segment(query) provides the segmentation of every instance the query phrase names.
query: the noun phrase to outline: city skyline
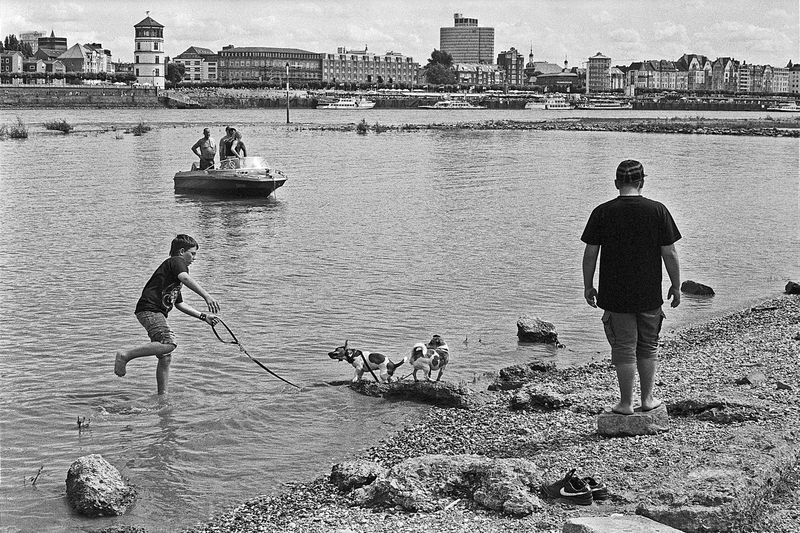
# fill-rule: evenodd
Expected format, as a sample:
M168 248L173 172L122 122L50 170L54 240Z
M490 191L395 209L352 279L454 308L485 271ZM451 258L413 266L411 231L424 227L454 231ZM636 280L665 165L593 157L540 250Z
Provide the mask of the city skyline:
M229 6L241 16L227 16L226 4L204 0L174 0L168 4L156 5L126 0L62 0L52 3L3 0L0 4L0 32L3 36L31 31L54 31L57 36L67 38L69 45L98 42L112 51L114 61L133 61L134 25L146 17L149 8L151 17L165 26L165 53L172 58L192 46L206 47L217 53L225 45L298 48L319 53L334 53L339 46L361 50L366 45L373 53L398 52L425 66L432 51L439 48L439 28L452 26L454 13L477 19L480 27L495 27L495 55L514 46L526 58L532 47L535 60L582 66L597 51L611 58L613 64L625 65L648 59L676 59L685 53L703 54L713 59L724 55L751 63L781 66L800 59L798 2L794 0L775 0L760 10L754 10L752 2L741 0L667 0L656 3L627 0L510 0L500 4L472 1L425 2L418 0L396 2L272 0L268 5L252 0L241 0Z

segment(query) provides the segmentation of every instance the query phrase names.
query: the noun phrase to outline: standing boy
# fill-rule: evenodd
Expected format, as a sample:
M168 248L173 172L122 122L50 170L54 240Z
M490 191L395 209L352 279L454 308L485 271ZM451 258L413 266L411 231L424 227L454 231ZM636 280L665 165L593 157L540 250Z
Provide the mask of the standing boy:
M672 308L680 304L680 272L678 256L674 244L682 236L665 205L642 196L645 175L642 164L634 160L626 160L619 164L616 173L615 185L619 192L618 197L593 209L581 239L586 245L583 260L584 297L590 306L604 309L603 321L619 383L620 401L611 409L614 413L628 415L634 412L633 396L637 372L640 380L641 400L640 412L648 412L662 404L653 394L657 364L657 344L663 318L661 285L663 261L671 282L668 294ZM594 288L593 281L598 255L600 255L599 291Z
M139 357L156 356L158 360L156 375L158 394L165 394L168 388L169 368L171 361L171 353L177 346L176 338L167 323L167 316L173 306L192 317L198 318L211 325L215 324L219 306L212 296L201 287L189 274L189 267L195 259L199 244L190 236L181 233L171 242L170 257L162 262L145 285L135 310L136 317L146 329L151 342L136 348L116 352L114 373L120 377L126 375L126 366L128 362ZM205 299L210 313L201 313L182 301L181 286L184 285Z

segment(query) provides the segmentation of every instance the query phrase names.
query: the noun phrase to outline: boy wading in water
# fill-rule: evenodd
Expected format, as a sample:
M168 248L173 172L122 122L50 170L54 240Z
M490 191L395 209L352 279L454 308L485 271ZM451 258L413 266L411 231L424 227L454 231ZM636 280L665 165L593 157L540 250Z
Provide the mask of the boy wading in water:
M175 334L171 330L167 322L167 315L173 307L193 317L198 318L211 325L215 324L219 306L213 297L200 286L189 274L189 267L195 259L199 244L190 236L181 233L172 240L170 255L155 271L145 286L135 309L135 315L146 330L151 342L133 349L116 352L114 373L121 377L125 375L127 363L134 359L147 356L156 356L158 360L156 374L158 395L167 393L171 353L177 346ZM181 293L182 284L200 295L206 302L209 313L203 313L184 303Z
M653 395L657 365L657 345L662 322L665 316L662 310L662 260L671 282L668 294L672 308L680 305L680 270L678 256L674 243L682 237L667 208L662 204L642 196L645 175L642 164L634 160L626 160L619 164L616 173L615 185L619 192L618 197L593 209L581 239L586 245L582 264L585 300L590 306L604 309L602 320L611 351L612 363L616 369L620 391L620 401L611 409L615 414L632 415L635 409L644 412L658 408L662 402ZM634 407L634 388L637 372L640 380L640 407ZM598 255L600 256L599 289L594 288L594 276Z

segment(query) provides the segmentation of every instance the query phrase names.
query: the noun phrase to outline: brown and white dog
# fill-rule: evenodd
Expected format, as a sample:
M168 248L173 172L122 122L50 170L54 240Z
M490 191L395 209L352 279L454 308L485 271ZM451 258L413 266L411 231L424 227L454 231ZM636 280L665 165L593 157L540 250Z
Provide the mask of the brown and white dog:
M397 363L392 362L383 354L355 349L348 348L348 341L346 341L344 346L337 347L332 351L328 353L329 357L340 361L345 361L353 366L355 371L352 381L356 382L360 380L365 372L374 371L379 371L378 375L381 382L387 383L391 381L397 367L401 366L406 361L404 359Z
M425 373L425 378L429 381L434 381L431 378L431 372L438 370L438 375L435 381L440 381L443 372L449 361L449 348L444 340L438 335L434 335L429 344L419 343L415 344L411 352L410 356L406 358L412 365L414 369L412 373L415 381L418 381L417 372L421 370Z

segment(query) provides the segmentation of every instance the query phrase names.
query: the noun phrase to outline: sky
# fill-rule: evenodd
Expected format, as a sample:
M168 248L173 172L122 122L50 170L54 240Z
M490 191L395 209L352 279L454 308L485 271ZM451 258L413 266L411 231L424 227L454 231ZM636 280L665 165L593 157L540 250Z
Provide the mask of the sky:
M174 57L193 45L219 51L225 45L295 48L320 53L336 53L338 46L381 54L391 51L411 57L423 66L439 43L439 29L453 26L454 13L477 19L479 26L495 28L495 55L514 47L527 58L532 51L535 60L582 67L597 51L611 58L613 66L651 59L677 60L685 53L703 54L713 60L724 55L749 63L783 66L800 61L800 15L797 0L392 0L237 0L233 1L179 0L152 2L145 0L0 0L0 36L40 30L67 38L68 46L96 42L111 50L113 61L133 62L134 26L148 15L164 26L165 54Z

